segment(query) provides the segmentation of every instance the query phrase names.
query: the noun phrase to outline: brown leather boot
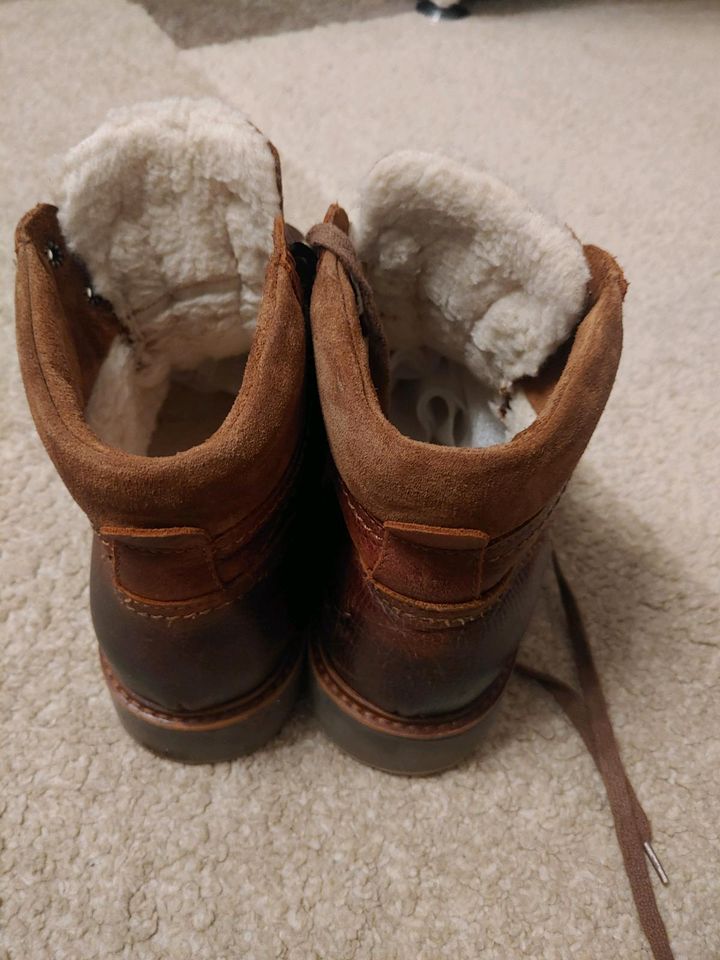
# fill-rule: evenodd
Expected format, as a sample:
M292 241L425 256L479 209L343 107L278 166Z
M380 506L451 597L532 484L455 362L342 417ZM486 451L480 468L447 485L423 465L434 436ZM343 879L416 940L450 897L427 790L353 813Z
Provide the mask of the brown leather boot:
M278 160L274 148L245 119L214 101L179 101L139 106L115 116L67 157L59 208L41 204L24 216L17 229L17 343L26 391L37 429L65 484L93 525L90 603L104 674L123 725L138 741L160 753L189 762L219 761L256 749L277 731L294 703L302 664L289 548L296 512L305 436L306 341L301 284L285 237Z
M317 710L331 736L354 756L383 770L426 775L457 763L474 750L506 685L534 605L549 552L547 531L551 515L608 399L620 355L624 276L612 257L593 246L583 249L570 232L543 220L500 183L426 155L400 154L379 163L366 187L355 232L367 270L367 280L348 238L347 216L336 206L308 238L322 250L310 308L318 384L346 532L343 558L311 656Z
M515 660L550 552L547 533L551 515L596 425L610 393L620 356L625 279L613 257L594 246L581 247L569 232L543 220L502 184L437 157L402 153L379 163L366 187L354 233L364 267L348 237L349 219L337 205L307 237L321 251L310 309L316 370L340 510L340 556L310 652L314 709L330 736L357 759L393 773L428 774L456 764L472 752L484 734L514 666L549 691L582 737L603 778L639 919L656 960L672 960L673 953L655 898L648 861L665 884L668 880L653 850L651 826L627 778L577 604L554 556L553 561L579 680L579 690Z

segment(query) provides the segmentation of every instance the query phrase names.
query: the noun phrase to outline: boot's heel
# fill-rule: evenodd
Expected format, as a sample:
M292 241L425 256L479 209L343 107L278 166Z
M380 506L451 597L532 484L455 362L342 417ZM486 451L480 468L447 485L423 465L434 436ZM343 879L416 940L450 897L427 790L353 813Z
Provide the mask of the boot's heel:
M126 731L143 746L166 758L192 764L223 762L250 753L262 746L276 734L293 708L299 689L302 671L302 656L287 662L260 688L250 695L212 710L183 714L171 714L139 699L122 685L101 652L100 658L103 671L116 711Z
M313 647L310 656L310 685L314 710L328 735L338 746L361 762L389 773L413 776L431 775L457 765L472 755L487 733L492 721L494 707L500 698L510 674L509 668L467 709L452 715L423 719L410 719L386 713L361 698L345 684L328 663L318 647Z

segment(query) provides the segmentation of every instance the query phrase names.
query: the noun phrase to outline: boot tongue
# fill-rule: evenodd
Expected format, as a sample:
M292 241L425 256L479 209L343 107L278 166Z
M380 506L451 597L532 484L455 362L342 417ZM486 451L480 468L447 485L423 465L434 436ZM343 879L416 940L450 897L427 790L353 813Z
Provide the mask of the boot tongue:
M496 396L521 377L535 375L546 358L569 336L582 315L589 274L581 245L569 230L542 217L507 186L487 174L466 168L446 158L406 151L384 158L372 171L361 194L359 214L353 218L355 240L377 298L390 347L398 351L428 349L467 369Z
M274 148L245 118L218 101L181 99L136 105L113 113L94 134L70 151L65 161L60 191L59 220L68 245L87 265L96 293L110 301L133 342L136 362L148 369L148 376L165 376L169 369L191 369L206 360L246 353L250 347L272 240L273 223L282 206L279 171Z

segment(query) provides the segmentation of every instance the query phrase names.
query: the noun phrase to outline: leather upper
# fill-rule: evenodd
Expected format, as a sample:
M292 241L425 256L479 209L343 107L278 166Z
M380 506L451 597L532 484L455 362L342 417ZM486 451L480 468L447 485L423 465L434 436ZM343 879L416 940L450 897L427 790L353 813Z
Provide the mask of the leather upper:
M535 422L507 443L485 448L455 448L422 443L402 435L384 414L368 361L369 344L361 323L353 285L338 258L328 250L320 255L312 298L312 326L318 384L331 452L342 479L355 498L373 515L385 521L482 531L490 537L505 536L538 514L563 489L588 442L610 394L620 356L622 341L622 302L626 286L621 270L610 255L593 246L584 248L592 274L588 297L588 311L576 330L569 353Z
M126 335L108 303L89 299L90 277L64 244L54 208L41 204L23 218L17 229L16 313L18 352L29 404L39 433L64 482L90 520L95 532L91 572L91 610L101 648L116 677L137 697L170 712L206 710L250 692L281 666L289 652L299 650L298 626L302 579L295 575L299 490L307 482L306 341L301 288L284 236L284 224L278 219L254 338L241 388L230 412L218 430L202 444L168 457L138 457L104 444L85 423L84 408L98 370L114 338Z
M546 532L553 511L609 397L620 354L622 301L627 284L612 257L595 247L584 248L591 271L587 312L571 339L526 391L539 412L533 424L505 444L484 448L453 448L421 443L400 434L385 416L370 366L372 325L362 323L355 291L359 285L348 273L349 257L345 240L338 246L342 259L329 248L321 252L312 300L311 314L317 381L329 443L337 473L337 494L346 533L341 562L327 596L319 642L324 660L359 699L378 709L406 717L438 717L467 707L510 670L538 594L548 543ZM325 221L345 228L346 220L332 207Z
M198 527L215 536L252 515L282 481L304 433L304 403L306 376L306 340L299 282L284 236L282 220L278 219L254 339L240 391L229 414L219 429L203 443L169 457L141 457L107 446L92 433L84 418L85 404L98 369L114 337L124 335L108 303L92 304L84 293L89 282L83 267L67 249L58 226L55 208L41 204L22 218L16 232L17 271L16 292L16 320L18 353L28 399L38 432L69 490L96 528L104 524L120 527ZM47 253L53 249L58 251L51 261Z

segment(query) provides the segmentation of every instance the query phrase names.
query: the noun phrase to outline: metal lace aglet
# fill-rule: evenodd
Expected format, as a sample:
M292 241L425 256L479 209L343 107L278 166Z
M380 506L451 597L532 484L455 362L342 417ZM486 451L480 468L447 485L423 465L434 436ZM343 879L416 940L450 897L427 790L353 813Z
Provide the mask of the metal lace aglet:
M646 841L643 844L644 850L651 864L658 876L662 884L666 886L669 884L669 879L650 842Z

